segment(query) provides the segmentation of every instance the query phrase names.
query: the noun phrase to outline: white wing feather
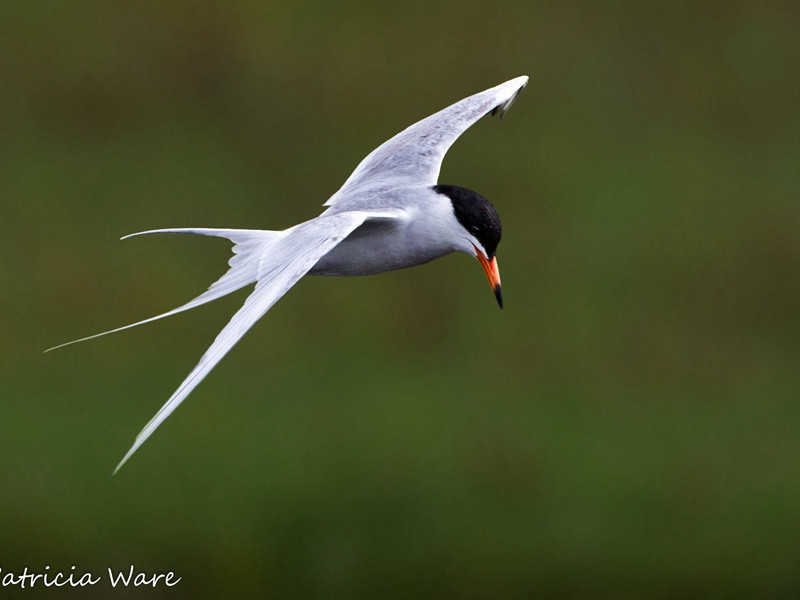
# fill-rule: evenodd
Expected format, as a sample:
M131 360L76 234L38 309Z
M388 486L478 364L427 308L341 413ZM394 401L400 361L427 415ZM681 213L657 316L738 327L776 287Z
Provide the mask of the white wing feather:
M179 405L250 328L262 316L303 276L312 268L317 261L370 217L393 218L394 215L378 212L354 211L313 219L285 231L282 237L269 247L269 252L261 256L258 268L258 284L245 303L222 330L195 367L169 399L137 436L134 443L114 470L115 474L135 452Z
M433 185L437 183L442 161L448 149L459 136L482 117L500 111L501 116L508 110L516 97L528 81L528 76L522 76L466 98L410 126L381 145L364 158L344 184L323 206L331 206L342 199L369 188L408 185Z

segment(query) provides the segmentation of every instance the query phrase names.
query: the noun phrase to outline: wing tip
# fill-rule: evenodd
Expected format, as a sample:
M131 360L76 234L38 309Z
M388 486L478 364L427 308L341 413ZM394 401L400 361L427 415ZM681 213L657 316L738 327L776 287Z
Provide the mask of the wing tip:
M528 83L529 78L526 74L513 79L501 85L504 86L515 86L515 91L504 101L492 108L488 114L491 116L496 116L499 112L499 117L501 120Z
M127 462L128 457L126 456L118 463L114 469L111 474L111 478L114 478L121 469L125 463L126 462Z
M133 455L142 443L137 439L131 447L126 453L116 466L111 475L111 479L115 476Z

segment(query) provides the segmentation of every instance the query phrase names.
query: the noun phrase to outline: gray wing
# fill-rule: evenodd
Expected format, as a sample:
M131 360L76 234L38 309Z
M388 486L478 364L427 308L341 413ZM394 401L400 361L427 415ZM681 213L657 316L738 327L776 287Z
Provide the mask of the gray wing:
M195 367L169 399L137 436L135 441L113 472L116 473L135 452L179 405L250 328L262 316L303 276L311 269L318 260L369 218L395 218L392 214L377 212L353 211L314 219L285 231L283 237L273 243L259 261L257 285L245 303L222 330Z
M356 168L344 184L324 205L330 207L342 198L371 188L408 185L436 185L444 155L455 140L472 125L488 113L506 112L528 80L528 76L521 76L462 100L418 122L399 133L370 153Z

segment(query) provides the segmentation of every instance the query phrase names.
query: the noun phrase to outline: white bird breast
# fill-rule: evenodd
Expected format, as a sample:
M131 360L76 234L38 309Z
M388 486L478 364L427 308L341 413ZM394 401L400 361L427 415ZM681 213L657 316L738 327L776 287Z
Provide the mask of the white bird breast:
M420 265L455 251L471 252L471 246L463 237L464 230L457 222L449 199L430 188L412 188L394 191L382 204L379 199L375 205L389 205L397 203L405 208L397 219L369 219L317 262L309 273L315 275L340 276L353 276L370 275Z

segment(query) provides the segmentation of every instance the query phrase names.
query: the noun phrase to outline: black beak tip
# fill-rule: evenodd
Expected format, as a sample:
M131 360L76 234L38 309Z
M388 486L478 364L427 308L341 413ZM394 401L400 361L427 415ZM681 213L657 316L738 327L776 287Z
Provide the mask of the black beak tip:
M503 306L503 299L500 285L498 285L494 287L495 296L499 306L502 310Z

